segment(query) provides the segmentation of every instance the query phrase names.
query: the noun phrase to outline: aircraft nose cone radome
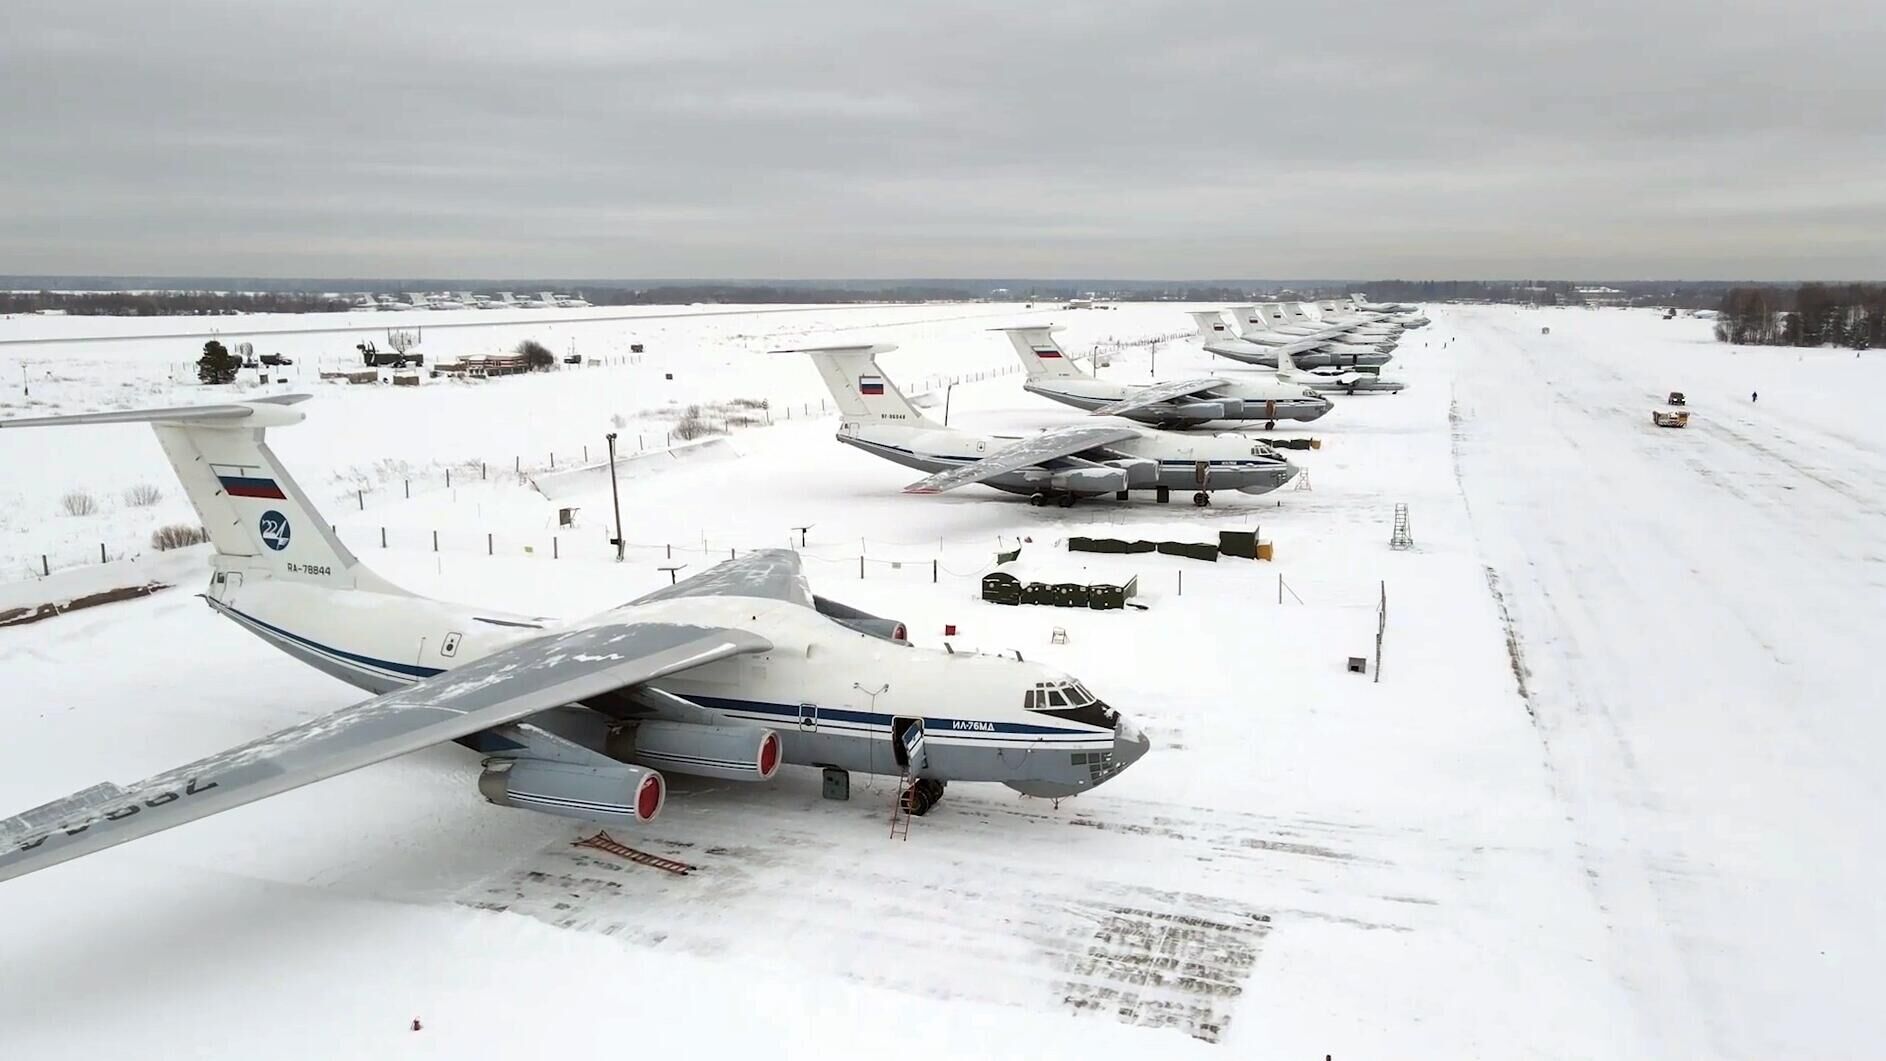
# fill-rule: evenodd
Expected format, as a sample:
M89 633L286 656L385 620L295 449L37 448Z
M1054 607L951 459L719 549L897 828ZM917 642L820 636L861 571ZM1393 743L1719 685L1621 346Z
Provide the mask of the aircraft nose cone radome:
M1113 760L1116 772L1131 766L1146 754L1150 749L1150 739L1135 729L1130 733L1117 731L1113 749Z

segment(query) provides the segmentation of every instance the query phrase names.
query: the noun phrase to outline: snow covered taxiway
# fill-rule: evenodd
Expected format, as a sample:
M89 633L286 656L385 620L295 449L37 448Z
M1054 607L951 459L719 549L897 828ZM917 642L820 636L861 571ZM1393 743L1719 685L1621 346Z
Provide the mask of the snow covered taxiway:
M798 540L818 591L906 622L921 643L1022 651L1065 669L1146 723L1155 752L1103 789L1057 806L995 787L959 786L900 843L886 839L891 785L858 777L849 803L821 800L816 772L791 769L763 788L677 780L662 819L625 842L699 867L680 878L569 846L590 829L479 802L472 754L452 746L413 755L0 886L0 1057L539 1056L561 1049L809 1056L873 1049L908 1056L1756 1057L1865 1055L1886 1029L1873 997L1886 974L1886 919L1874 897L1882 791L1871 764L1882 696L1865 650L1886 624L1886 430L1867 408L1886 373L1849 353L1732 352L1708 341L1705 323L1632 312L1445 308L1397 354L1403 395L1348 398L1326 419L1270 433L1318 436L1308 488L1191 507L1099 502L1043 511L994 492L906 497L907 472L835 444L811 367L762 351L840 335L902 344L884 367L899 383L950 393L952 424L1035 428L1079 415L1021 392L996 324L1057 319L1071 351L1121 341L1108 375L1147 378L1150 339L1186 331L1183 305L1068 313L986 305L835 309L663 320L558 324L586 350L649 346L642 360L524 380L405 389L316 385L310 421L270 440L365 560L412 589L546 614L583 615L667 582L657 567ZM356 695L216 618L185 587L0 633L1 814L104 780L128 781L352 701ZM132 554L153 525L187 515L145 428L0 434L0 543L10 581L41 553L101 538ZM624 483L629 562L609 562L605 497L579 503L575 529L507 468L672 423L672 405L767 398L772 421L729 436L736 459L684 462ZM203 399L202 389L170 379L178 342L0 346L0 381L25 361L37 389L0 416ZM994 550L1027 538L1021 563L1140 579L1145 613L997 607L974 599ZM1278 547L1275 562L1068 555L1069 534L1197 538L1253 527ZM1169 337L1156 351L1159 376L1248 373ZM1667 389L1687 390L1696 417L1683 433L1651 428L1647 411ZM426 337L445 353L510 345L521 335L469 327ZM1345 672L1344 658L1371 653L1383 588L1389 614L1380 682ZM354 338L270 336L301 357L342 356ZM1411 505L1415 549L1387 549L1394 503ZM105 501L92 517L60 515L59 497L80 485ZM166 488L149 511L115 500L139 481Z

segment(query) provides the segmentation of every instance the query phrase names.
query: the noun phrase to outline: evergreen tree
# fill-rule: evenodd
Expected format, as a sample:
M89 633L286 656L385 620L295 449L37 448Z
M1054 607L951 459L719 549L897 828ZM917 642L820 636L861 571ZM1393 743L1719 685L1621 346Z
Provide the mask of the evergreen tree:
M233 355L217 340L209 340L204 346L203 354L198 363L199 380L205 384L229 384L236 380L240 361Z

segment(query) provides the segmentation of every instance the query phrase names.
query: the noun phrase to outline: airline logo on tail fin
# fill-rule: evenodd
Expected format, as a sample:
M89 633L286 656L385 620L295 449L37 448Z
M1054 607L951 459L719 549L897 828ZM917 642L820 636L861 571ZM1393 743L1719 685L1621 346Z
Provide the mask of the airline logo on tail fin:
M260 540L269 548L276 551L285 550L291 541L292 532L288 518L279 511L271 510L261 516L258 527Z
M883 377L875 375L866 375L859 377L858 384L861 393L868 396L881 396L886 392Z
M211 467L225 493L232 497L286 500L286 496L275 479L264 474L255 474L263 470L258 467L221 465L212 464Z

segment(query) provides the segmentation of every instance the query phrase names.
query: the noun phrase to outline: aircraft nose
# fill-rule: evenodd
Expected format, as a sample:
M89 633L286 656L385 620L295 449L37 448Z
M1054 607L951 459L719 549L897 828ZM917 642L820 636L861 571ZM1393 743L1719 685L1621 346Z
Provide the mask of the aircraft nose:
M1117 728L1112 755L1115 772L1126 769L1145 755L1150 749L1150 741L1143 732L1123 718Z

